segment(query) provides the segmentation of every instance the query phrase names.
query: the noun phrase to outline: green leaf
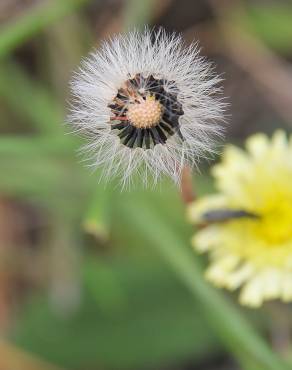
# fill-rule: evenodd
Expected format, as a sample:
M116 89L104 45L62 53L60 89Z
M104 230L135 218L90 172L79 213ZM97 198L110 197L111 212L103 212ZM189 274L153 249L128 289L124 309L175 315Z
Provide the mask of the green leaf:
M87 3L90 0L50 0L32 8L23 15L16 19L12 22L7 24L0 29L0 58L6 56L19 46L32 37L36 35L51 24L59 20L63 17Z
M21 68L15 64L11 63L2 63L0 66L0 95L17 114L28 118L35 128L38 131L44 134L62 134L64 130L63 128L64 122L63 113L61 108L47 90L43 86L36 82L31 80Z
M206 328L206 324L199 313L194 302L181 284L160 263L139 262L123 258L110 261L96 261L92 258L84 264L85 287L82 305L75 315L57 315L44 299L34 298L27 306L15 327L13 338L19 346L46 359L70 369L93 368L98 366L109 369L139 369L171 365L190 358L199 360L214 353L218 348L214 342L212 334Z

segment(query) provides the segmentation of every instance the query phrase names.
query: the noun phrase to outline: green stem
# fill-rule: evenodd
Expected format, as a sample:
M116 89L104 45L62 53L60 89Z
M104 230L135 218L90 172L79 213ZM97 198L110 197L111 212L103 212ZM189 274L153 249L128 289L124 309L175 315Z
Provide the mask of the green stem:
M106 189L100 184L95 190L90 199L90 204L83 221L83 227L87 232L95 237L99 240L104 242L108 240L110 232L110 228L111 218L110 213L113 200L113 196L110 185Z
M127 210L127 218L130 223L132 228L148 239L152 246L158 250L163 257L201 305L202 311L223 343L234 355L242 365L244 358L250 359L255 363L254 368L265 370L287 370L291 368L287 365L273 352L259 335L233 305L223 297L219 291L214 289L204 280L203 276L202 269L192 250L186 247L186 242L170 227L164 219L160 218L156 211L147 204L128 205Z

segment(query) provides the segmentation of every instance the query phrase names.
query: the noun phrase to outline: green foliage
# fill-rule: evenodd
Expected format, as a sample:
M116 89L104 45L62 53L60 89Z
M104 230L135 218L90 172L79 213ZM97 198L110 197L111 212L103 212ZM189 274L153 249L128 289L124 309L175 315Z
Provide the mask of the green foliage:
M291 4L284 4L279 2L279 4L275 2L266 6L254 5L247 8L247 13L243 14L240 12L238 16L234 15L234 22L238 25L260 37L267 45L284 54L291 55L292 24L291 20L292 18L292 8Z
M20 67L11 62L0 65L0 95L5 102L12 108L14 108L17 115L26 117L37 132L45 134L62 133L63 111L55 99L48 91L45 87L32 80L22 71Z
M192 357L198 359L217 350L212 332L206 329L207 324L202 318L193 301L184 288L167 269L159 264L126 259L105 262L89 260L83 264L84 276L84 286L82 304L76 313L65 317L53 311L44 298L34 298L26 308L14 334L14 340L18 345L55 363L71 369L76 369L98 365L111 369L135 369L168 364Z
M203 274L202 269L194 255L187 246L187 241L184 236L179 234L175 229L170 227L167 218L165 214L161 214L154 205L148 202L136 202L131 204L131 207L127 207L127 219L135 229L136 233L141 233L141 237L147 238L152 247L155 247L172 268L179 278L188 288L193 296L199 303L206 318L226 347L237 357L239 361L247 357L260 369L264 370L269 369L273 370L282 369L288 369L290 367L276 357L236 308L230 304L227 299L222 297L219 292L210 287L208 283L203 279ZM144 212L139 212L142 208Z
M20 18L15 20L15 21L4 26L0 30L0 58L5 56L12 52L16 47L22 44L51 24L52 24L71 12L85 4L88 0L64 0L60 1L56 0L52 0L34 8L26 14Z
M227 298L204 281L201 263L189 246L189 240L193 230L185 221L185 211L176 188L165 181L155 190L142 190L139 182L136 190L121 193L117 184L103 185L77 162L76 151L80 144L79 140L65 134L62 104L44 84L28 75L15 61L3 59L0 69L0 98L20 121L29 121L29 127L23 127L24 134L13 134L14 122L9 122L11 133L0 138L0 193L33 202L50 215L52 227L51 233L59 240L58 249L64 240L73 253L76 240L78 250L82 251L80 281L82 288L80 305L75 313L60 312L55 305L48 301L44 292L28 299L14 327L12 338L19 346L67 368L76 369L100 366L112 369L139 368L172 364L188 358L198 362L206 356L212 356L224 348L247 370L284 370L289 368L268 346L243 312L230 302ZM25 42L84 4L87 0L47 1L3 27L0 32L0 57L6 57ZM291 9L278 7L272 8L252 8L245 19L241 19L242 24L262 36L268 44L285 51L291 50ZM125 7L124 28L141 27L150 18L155 2L129 0ZM212 189L211 178L197 175L196 183L197 191L202 194ZM84 237L86 232L94 236L100 243L93 243ZM82 49L73 39L71 49ZM59 260L67 256L60 254Z

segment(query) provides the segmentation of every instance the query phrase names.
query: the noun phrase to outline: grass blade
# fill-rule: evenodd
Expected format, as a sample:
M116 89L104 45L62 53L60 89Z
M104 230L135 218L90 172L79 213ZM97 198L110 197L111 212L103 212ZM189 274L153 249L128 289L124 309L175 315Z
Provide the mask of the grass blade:
M142 237L146 237L153 247L157 249L161 255L167 262L193 295L195 299L199 301L202 307L202 311L212 326L223 343L242 364L242 358L250 358L255 363L254 368L265 370L287 370L291 368L276 356L264 341L232 304L223 297L218 290L214 289L204 280L201 267L199 263L191 249L186 247L186 243L182 236L179 236L174 229L169 227L165 219L161 218L157 212L147 203L142 202L140 204L136 203L127 206L127 220L135 230L136 233L140 233ZM143 208L143 212L139 211Z
M24 15L3 27L0 33L0 58L6 56L20 45L34 36L53 23L85 4L89 0L49 0L40 5L35 7Z

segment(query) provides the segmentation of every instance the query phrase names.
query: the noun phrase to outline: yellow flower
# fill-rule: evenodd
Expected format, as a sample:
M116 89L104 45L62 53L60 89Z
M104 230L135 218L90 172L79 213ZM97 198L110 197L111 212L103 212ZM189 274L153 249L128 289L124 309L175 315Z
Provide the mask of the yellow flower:
M257 134L248 139L246 145L246 151L229 145L224 152L222 162L214 167L212 172L215 178L218 194L204 197L190 205L189 212L189 217L192 222L205 225L194 237L192 241L195 248L202 252L210 252L210 264L206 272L206 277L217 286L233 290L241 287L240 303L258 308L264 300L279 298L286 302L292 300L292 136L289 142L284 132L277 131L270 141L265 134Z

